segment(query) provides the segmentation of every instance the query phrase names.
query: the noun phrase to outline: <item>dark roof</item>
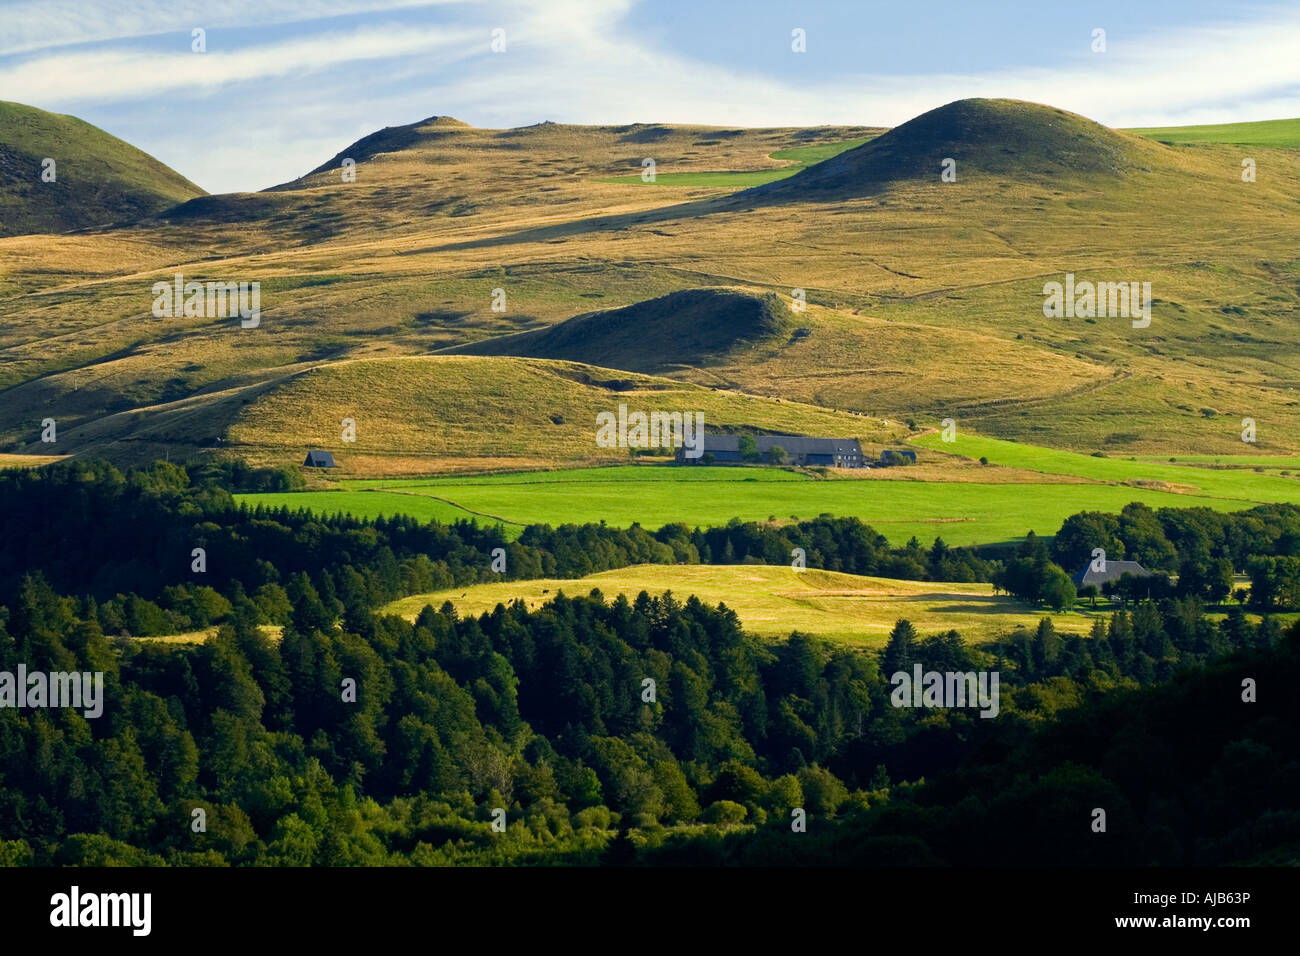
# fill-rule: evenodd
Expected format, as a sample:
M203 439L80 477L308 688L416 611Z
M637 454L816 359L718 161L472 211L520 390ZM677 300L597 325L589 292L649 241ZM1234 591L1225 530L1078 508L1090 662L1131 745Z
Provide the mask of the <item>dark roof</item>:
M313 467L336 467L331 453L327 451L321 451L316 450L308 452L303 465Z
M1104 572L1092 570L1092 565L1091 561L1071 577L1077 589L1089 585L1095 585L1100 589L1101 585L1107 582L1116 581L1125 573L1140 577L1148 576L1152 573L1147 571L1137 562L1121 560L1106 560Z
M796 456L815 454L862 456L861 448L858 439L840 438L819 438L785 435L755 436L755 443L759 453L764 454L772 447L778 445L791 455ZM736 435L706 434L703 441L703 452L739 452L740 437Z

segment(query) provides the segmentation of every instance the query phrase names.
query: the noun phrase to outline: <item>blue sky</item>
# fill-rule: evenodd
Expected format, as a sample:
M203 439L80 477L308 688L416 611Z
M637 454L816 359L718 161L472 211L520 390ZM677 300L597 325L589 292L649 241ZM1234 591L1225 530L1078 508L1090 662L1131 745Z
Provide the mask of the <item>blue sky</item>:
M720 0L213 0L0 0L0 97L82 117L148 151L210 191L254 190L293 179L373 130L445 114L485 128L525 125L545 120L580 123L677 122L728 126L891 125L964 96L1006 96L1050 103L1117 127L1300 117L1300 4L1150 0L1121 2L911 2ZM191 52L191 30L205 28L207 53ZM791 30L805 30L807 52L791 51ZM1092 52L1093 29L1106 30L1106 52ZM492 30L505 30L505 51L491 51Z

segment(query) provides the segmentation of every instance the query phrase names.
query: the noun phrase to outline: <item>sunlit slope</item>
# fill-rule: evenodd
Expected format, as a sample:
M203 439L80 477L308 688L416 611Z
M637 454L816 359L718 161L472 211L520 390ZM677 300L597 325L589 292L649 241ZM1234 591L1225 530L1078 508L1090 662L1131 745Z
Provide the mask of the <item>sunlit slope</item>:
M1300 148L1300 118L1250 122L1153 128L1135 128L1126 131L1169 144L1219 143L1224 144L1296 148Z
M1112 370L1046 349L975 333L960 333L921 324L890 323L873 317L814 306L795 313L788 297L726 289L687 290L615 310L583 315L540 330L490 339L450 351L478 354L554 358L662 374L689 381L836 408L906 415L943 415L972 403L1049 397L1098 387L1113 380Z
M626 406L628 411L700 412L707 430L745 426L772 432L855 437L870 442L892 441L907 433L907 427L806 405L751 398L638 374L568 362L494 357L445 356L343 362L322 366L286 380L242 407L225 435L223 447L262 463L299 463L307 447L331 449L347 472L359 474L476 470L604 463L630 460L629 448L596 446L596 415ZM355 420L356 443L342 441L342 420Z
M1092 621L1084 614L1039 614L1009 597L993 595L991 585L904 581L809 569L798 573L790 568L748 565L694 566L641 565L572 579L547 579L486 584L402 598L384 610L412 619L429 603L438 608L450 600L462 616L476 616L519 598L535 609L561 591L570 596L585 595L597 588L607 601L622 593L632 600L642 591L657 595L669 590L681 602L692 594L708 605L722 603L737 613L745 630L766 639L785 639L793 630L837 641L883 646L897 620L907 617L923 635L955 628L969 641L981 642L1023 627L1034 628L1042 616L1049 616L1061 633L1086 633Z
M112 416L114 428L147 427L158 405L204 401L330 361L429 354L694 289L727 287L789 300L802 288L810 305L780 349L742 350L667 372L700 383L932 424L948 416L986 433L1079 450L1155 454L1240 451L1241 418L1260 421L1258 453L1290 451L1278 437L1300 432L1300 404L1293 390L1300 364L1300 264L1295 191L1300 165L1296 150L1251 147L1261 173L1255 183L1241 182L1241 147L1210 144L1172 147L1084 125L1077 151L1031 175L1062 129L1054 110L984 102L1014 114L991 125L1057 124L1024 137L1038 148L986 159L998 142L973 125L954 125L958 178L945 184L925 158L946 136L938 128L893 158L916 162L860 191L831 189L778 196L717 190L654 190L596 181L655 156L660 170L768 169L773 151L853 138L851 129L757 131L657 126L583 128L544 124L519 130L475 130L440 119L358 146L357 179L345 184L334 162L277 191L235 197L126 230L37 242L33 236L0 239L0 383L10 414L0 425L0 452L33 442L46 415L83 426ZM257 330L206 317L159 320L149 315L151 283L180 272L198 279L261 280L263 319ZM1061 318L1043 315L1043 285L1071 273L1081 280L1151 282L1151 325L1136 329L1126 317ZM885 142L900 128L829 163ZM883 169L883 150L864 169Z
M1173 492L1190 497L1238 498L1260 502L1286 502L1300 504L1300 477L1290 474L1296 459L1283 457L1275 459L1281 467L1269 470L1257 464L1270 459L1253 456L1235 467L1209 467L1213 463L1196 461L1183 463L1096 456L960 433L954 435L952 441L944 441L941 435L931 433L912 439L912 444L933 451L984 459L993 464L1050 475L1072 475L1093 481Z
M710 281L664 264L547 257L538 262L466 252L449 259L425 247L531 221L551 221L600 211L649 209L666 202L588 178L638 160L649 144L665 166L708 169L715 160L736 168L769 166L772 151L841 142L862 129L758 130L658 126L568 127L549 123L518 130L477 130L439 118L405 144L387 135L341 152L358 159L356 182L344 183L332 159L318 172L273 192L206 197L152 218L146 227L89 237L0 239L0 384L11 412L0 425L0 446L16 451L34 439L45 416L76 425L131 412L191 397L214 395L333 358L417 354L567 318L602 305L619 306ZM237 323L203 316L156 319L149 313L152 283L178 274L201 281L256 280L261 283L263 322L258 330L242 331ZM505 311L493 310L497 288L508 296Z
M0 236L55 232L131 221L202 194L200 188L141 150L76 117L53 113L16 103L0 101ZM44 179L48 159L53 160L52 181Z
M602 181L655 188L705 187L746 188L789 177L805 167L825 160L846 150L858 146L874 137L865 137L842 142L789 148L773 152L770 158L783 164L767 170L680 172L655 173L654 177L644 174L609 178Z

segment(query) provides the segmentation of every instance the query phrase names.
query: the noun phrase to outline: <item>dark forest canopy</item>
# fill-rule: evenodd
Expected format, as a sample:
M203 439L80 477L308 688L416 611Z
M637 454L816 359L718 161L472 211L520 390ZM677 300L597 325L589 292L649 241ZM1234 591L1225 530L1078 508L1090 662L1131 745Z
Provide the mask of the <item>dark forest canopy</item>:
M883 652L827 644L796 634L775 645L745 635L732 611L673 596L559 596L532 612L519 602L472 619L429 606L412 623L374 610L396 594L487 579L491 547L511 547L511 575L573 574L645 560L781 560L798 544L823 561L870 574L913 553L918 574L943 573L950 550L892 549L860 522L830 518L782 528L736 523L721 529L532 528L508 546L491 527L358 521L238 509L225 491L164 465L123 475L104 465L81 465L0 477L0 516L25 547L4 549L0 670L97 671L106 675L103 717L88 720L76 709L0 709L0 863L242 865L646 863L1102 864L1288 862L1300 844L1300 745L1297 741L1297 633L1268 616L1253 624L1239 606L1217 620L1197 593L1172 594L1099 617L1089 638L1058 635L1049 621L975 648L954 631L924 635L900 621ZM889 676L918 666L931 671L998 671L1002 696L995 720L968 709L894 707ZM1287 560L1295 508L1217 516L1204 537L1208 559ZM214 623L217 636L192 646L117 638L117 631L175 623ZM1201 525L1194 514L1155 512L1156 525L1180 563L1203 538L1169 531ZM1237 552L1239 523L1260 520L1270 527ZM1094 807L1109 812L1105 839L1088 829ZM207 549L207 574L190 572L192 547ZM1243 702L1245 679L1259 682L1258 704ZM794 810L807 814L807 833L791 831ZM505 832L492 829L495 809L504 810ZM966 552L986 572L1004 567ZM278 641L259 625L281 625Z

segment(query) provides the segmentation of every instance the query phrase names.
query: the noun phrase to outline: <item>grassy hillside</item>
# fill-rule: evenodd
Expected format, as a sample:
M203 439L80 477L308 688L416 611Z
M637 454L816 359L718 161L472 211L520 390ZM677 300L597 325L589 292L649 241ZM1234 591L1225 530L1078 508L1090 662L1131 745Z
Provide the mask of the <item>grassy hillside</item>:
M1068 474L1103 482L1173 491L1188 496L1249 499L1260 502L1300 502L1300 475L1290 473L1290 467L1295 467L1295 459L1268 459L1246 456L1238 467L1211 469L1194 462L1185 464L1093 456L958 433L953 442L943 442L940 435L930 434L913 439L921 447L977 458L987 458L990 462L1048 474ZM1275 467L1267 469L1261 461L1271 461Z
M769 432L857 437L877 446L908 434L905 426L795 403L748 397L648 376L567 362L499 357L437 356L330 363L288 379L240 407L221 445L261 464L300 464L308 447L331 449L345 473L368 475L514 469L629 461L629 449L596 446L596 416L626 405L629 411L700 412L708 430L746 427ZM356 443L342 443L342 419L356 419Z
M52 113L16 103L0 101L0 236L34 233L60 232L92 226L129 222L203 194L201 189L144 152L75 117ZM53 182L42 181L43 163L47 157L55 161Z
M1050 107L1013 100L964 99L927 112L858 147L821 162L779 182L756 188L755 194L784 201L813 196L822 198L870 194L896 181L939 182L944 159L953 159L958 182L964 177L987 177L1007 180L1049 182L1085 177L1123 177L1146 172L1161 160L1161 148L1136 137L1111 130L1078 115Z
M1169 144L1204 143L1216 143L1275 147L1300 148L1300 119L1280 119L1276 120L1237 123L1150 128L1135 128L1126 131Z
M869 128L754 130L656 125L585 127L545 124L514 130L484 130L437 118L369 136L292 183L260 194L202 198L131 229L56 238L19 236L0 240L0 384L8 413L0 423L0 452L32 451L43 417L56 417L70 444L41 453L108 447L122 459L167 454L169 435L185 438L184 448L216 448L241 407L322 363L428 355L548 326L690 290L727 288L791 301L793 289L804 289L809 305L789 335L663 371L677 381L930 426L949 416L981 434L1078 451L1157 456L1236 453L1243 416L1260 421L1257 455L1293 453L1286 436L1300 433L1300 402L1292 389L1300 364L1300 264L1293 183L1300 180L1300 154L1288 148L1250 147L1264 174L1251 185L1240 182L1241 147L1220 144L1168 147L1044 107L1003 100L955 103L765 188L796 189L778 196L755 190L631 188L599 179L637 174L646 155L662 169L694 173L771 170L771 155L867 138ZM188 278L260 280L263 318L257 330L202 316L157 321L149 313L151 284L180 271ZM1126 317L1054 318L1043 316L1043 285L1072 273L1080 280L1151 282L1151 326L1135 329ZM941 183L937 158L958 159L957 182ZM339 158L359 158L356 183L342 182ZM537 467L574 460L563 450ZM492 310L496 289L507 298L505 311ZM261 443L234 447L263 456ZM458 426L473 429L472 405Z
M1112 375L1106 368L1037 347L972 333L956 334L918 324L889 323L867 316L816 306L795 313L789 297L732 290L688 290L616 310L582 316L540 330L493 338L447 351L491 355L515 355L563 359L660 374L698 384L830 407L874 413L881 408L902 416L931 414L942 417L954 407L974 403L1050 397L1071 390L1085 390L1105 385ZM962 363L917 361L960 352Z
M708 367L720 364L740 350L783 345L796 325L789 307L774 294L759 295L728 289L698 289L681 291L619 309L582 315L538 331L495 338L453 351L487 355L511 355L572 360L600 366L647 373L661 373L679 367Z
M383 610L413 620L426 605L437 607L450 600L460 614L476 616L519 598L534 609L561 591L570 595L584 595L597 588L608 601L623 593L632 601L643 590L655 595L669 590L682 599L692 594L708 605L723 603L737 613L746 631L767 639L784 639L794 630L832 640L862 645L883 646L898 619L907 618L924 634L957 628L968 642L976 643L1004 635L1018 627L1034 628L1042 616L1050 616L1059 633L1087 633L1092 619L1083 613L1049 614L1034 611L1007 596L994 596L991 584L933 583L894 580L809 569L798 573L789 568L756 565L690 566L640 565L568 580L550 579L486 584L406 597L390 604Z

